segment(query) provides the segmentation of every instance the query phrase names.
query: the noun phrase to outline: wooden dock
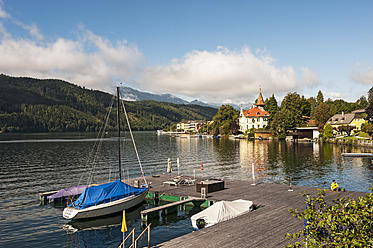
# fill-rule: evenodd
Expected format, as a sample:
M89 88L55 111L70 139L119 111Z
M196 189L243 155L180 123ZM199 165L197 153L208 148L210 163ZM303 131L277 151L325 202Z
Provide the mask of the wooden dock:
M168 203L168 204L155 207L141 211L141 218L143 221L147 221L147 216L152 213L161 211L165 211L165 214L167 214L167 210L173 207L174 207L191 202L198 201L205 201L205 199L194 197L189 197L189 198L174 202Z
M373 159L373 153L342 153L342 156L349 157L372 157Z
M254 187L250 181L225 180L225 189L213 192L208 194L206 200L213 201L228 200L230 201L239 199L250 200L256 205L261 207L257 210L241 216L189 234L179 237L158 245L154 247L172 248L187 247L193 248L204 247L254 247L258 248L279 247L283 247L292 242L286 238L286 234L295 232L301 230L304 226L303 221L296 218L288 211L290 208L302 210L305 208L304 197L299 194L305 191L313 196L318 194L317 188L294 185L290 188L294 191L289 191L289 185L274 184L268 183L257 183ZM178 196L191 196L198 197L202 196L196 191L196 185L183 185L178 187L174 187L163 185L163 181L170 181L169 175L162 175L159 177L147 177L147 181L151 183L152 187L150 192ZM348 187L346 192L335 192L328 190L325 197L326 201L331 203L339 194L343 197L357 198L367 193L348 191Z

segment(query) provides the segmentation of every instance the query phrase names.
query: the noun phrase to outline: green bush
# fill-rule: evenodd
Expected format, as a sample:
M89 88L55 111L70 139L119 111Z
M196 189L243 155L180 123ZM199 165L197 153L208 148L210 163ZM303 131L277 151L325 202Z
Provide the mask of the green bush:
M333 133L333 129L331 125L329 124L328 124L324 126L324 129L323 136L328 139L328 138L332 138L334 137Z
M286 133L282 132L283 133L278 133L277 136L279 140L285 140L286 138Z
M338 195L337 199L333 200L334 205L329 205L324 201L325 194L325 190L319 190L318 196L312 198L304 192L305 202L307 206L305 210L300 212L296 209L289 210L294 216L301 220L307 220L306 230L303 229L298 232L292 234L288 233L286 238L293 239L297 239L302 238L303 245L299 241L286 247L304 247L305 244L307 248L316 247L373 247L373 193L369 193L364 196L357 199L342 198ZM373 192L373 187L369 189Z

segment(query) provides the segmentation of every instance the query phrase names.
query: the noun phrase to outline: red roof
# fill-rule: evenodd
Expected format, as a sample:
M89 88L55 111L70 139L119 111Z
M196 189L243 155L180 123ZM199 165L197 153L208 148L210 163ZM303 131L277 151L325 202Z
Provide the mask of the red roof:
M257 107L253 107L247 110L243 110L243 115L246 117L264 117L269 116L269 113L266 111L262 110Z

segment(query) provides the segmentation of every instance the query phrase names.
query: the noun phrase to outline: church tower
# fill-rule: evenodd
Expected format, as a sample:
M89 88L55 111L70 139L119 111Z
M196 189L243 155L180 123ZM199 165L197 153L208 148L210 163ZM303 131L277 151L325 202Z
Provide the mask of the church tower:
M264 111L264 107L265 105L261 91L261 88L260 91L258 99L255 104L255 106L256 106L263 111Z

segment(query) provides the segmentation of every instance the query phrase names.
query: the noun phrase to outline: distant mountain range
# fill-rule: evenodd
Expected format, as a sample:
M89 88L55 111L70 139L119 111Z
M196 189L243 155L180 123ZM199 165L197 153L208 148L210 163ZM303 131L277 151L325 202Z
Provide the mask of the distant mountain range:
M122 89L122 94L124 98L124 100L129 101L135 101L152 100L162 102L167 102L177 104L189 104L202 106L207 107L220 108L220 106L224 104L222 103L205 103L196 99L192 101L189 102L181 98L175 96L171 94L156 94L145 92L140 91L132 88L130 87L121 87ZM246 109L250 108L252 105L252 103L248 103L243 105L243 108ZM233 106L234 108L239 110L241 106L234 104L228 104Z
M127 101L135 101L152 100L162 102L168 102L176 104L189 104L189 102L180 98L177 97L170 94L156 94L144 92L137 90L134 89L130 87L121 87L123 99Z
M95 90L90 90L58 79L39 79L23 77L12 77L0 73L0 133L5 132L74 132L99 131L105 121L113 96L107 93ZM156 95L128 89L123 90L126 94L125 98L131 98L132 101L125 101L128 117L131 122L132 130L137 131L163 129L183 120L212 120L218 109L216 108L184 103L185 101L168 94ZM113 113L105 124L107 132L116 130L116 117ZM122 123L123 128L126 129L126 124Z

